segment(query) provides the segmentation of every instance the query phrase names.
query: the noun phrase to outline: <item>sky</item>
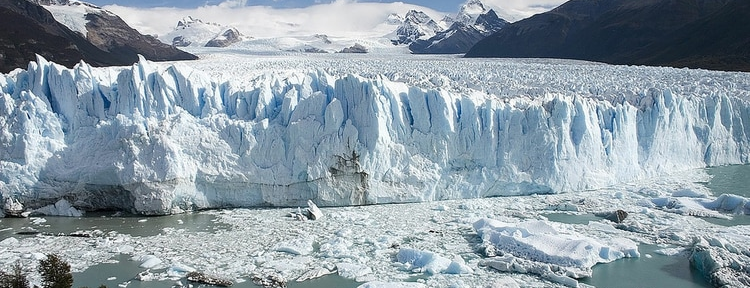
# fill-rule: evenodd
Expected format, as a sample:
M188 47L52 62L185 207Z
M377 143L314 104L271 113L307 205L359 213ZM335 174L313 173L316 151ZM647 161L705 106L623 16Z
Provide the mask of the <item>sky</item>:
M225 4L229 2L239 3L243 3L247 6L268 6L276 8L299 8L306 7L317 4L325 4L335 1L327 0L234 0L230 1L220 0L90 0L86 1L100 6L111 5L145 8L161 7L192 8ZM516 9L528 11L537 11L548 10L555 7L564 2L564 0L485 0L482 2L491 3L509 9ZM349 0L348 2L379 2L383 3L400 2L428 7L437 11L448 12L455 12L465 0L403 0L399 1L393 0Z
M388 0L202 0L85 0L117 14L141 33L159 36L172 32L177 22L188 15L206 22L216 23L237 28L242 34L254 37L272 37L280 35L299 35L326 34L330 36L357 37L382 36L393 31L394 27L382 27L389 14L405 15L409 10L418 10L424 12L437 21L448 15L455 14L466 0L404 0L400 1ZM487 6L493 8L503 19L513 22L535 14L548 11L566 0L480 0Z

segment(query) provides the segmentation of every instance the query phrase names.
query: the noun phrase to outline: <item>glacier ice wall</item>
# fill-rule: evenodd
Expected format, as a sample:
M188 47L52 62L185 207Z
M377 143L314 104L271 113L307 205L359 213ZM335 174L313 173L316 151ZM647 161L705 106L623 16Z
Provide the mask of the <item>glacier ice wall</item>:
M29 207L39 207L64 199L82 209L122 209L144 214L163 214L192 209L247 206L303 206L309 198L321 205L352 205L563 192L597 188L691 168L748 162L749 108L747 100L734 94L747 92L747 85L719 86L708 95L675 95L670 88L649 88L605 99L571 93L547 92L537 97L494 97L478 91L459 93L442 89L426 89L388 80L383 76L332 75L320 70L287 74L269 72L242 82L220 81L184 64L164 66L142 60L131 67L95 68L83 63L69 69L39 58L26 69L0 76L0 189L4 201L18 201Z

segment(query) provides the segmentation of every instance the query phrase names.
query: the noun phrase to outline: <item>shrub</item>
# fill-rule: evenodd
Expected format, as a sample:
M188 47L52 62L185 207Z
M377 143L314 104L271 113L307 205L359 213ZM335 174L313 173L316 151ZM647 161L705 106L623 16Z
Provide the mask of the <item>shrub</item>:
M73 277L70 271L70 265L55 254L48 254L46 259L39 260L39 271L42 276L42 288L71 288L73 284Z
M26 275L23 270L23 266L18 261L12 266L12 274L7 274L4 272L0 271L0 288L28 288L30 287L26 279Z

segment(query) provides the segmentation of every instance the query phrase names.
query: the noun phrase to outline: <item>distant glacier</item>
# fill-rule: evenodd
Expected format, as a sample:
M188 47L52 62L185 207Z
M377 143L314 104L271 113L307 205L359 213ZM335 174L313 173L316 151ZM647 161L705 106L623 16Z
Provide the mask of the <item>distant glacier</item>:
M214 59L197 63L156 64L142 59L131 67L94 68L82 62L71 70L39 57L25 69L0 76L0 190L4 203L17 202L36 209L63 199L82 210L116 209L152 215L218 207L305 206L308 198L323 206L358 205L582 191L713 165L748 163L750 126L749 94L750 78L747 74L664 68L629 67L539 60L531 63L435 58L406 58L389 62L374 55L350 60L335 60L349 68L330 65L334 60L306 61L301 69L269 65L260 73L244 73L235 59ZM234 74L222 77L220 71L203 69L212 65L232 66ZM527 86L528 78L541 73L544 80ZM417 69L413 66L443 68Z

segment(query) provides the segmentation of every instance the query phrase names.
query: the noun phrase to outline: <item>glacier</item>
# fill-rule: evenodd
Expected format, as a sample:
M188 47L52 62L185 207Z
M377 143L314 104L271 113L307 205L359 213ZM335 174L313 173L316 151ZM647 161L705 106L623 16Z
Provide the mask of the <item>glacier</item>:
M665 68L630 67L547 60L511 60L499 61L428 58L389 59L375 55L332 60L330 56L288 64L289 59L209 59L204 62L153 63L143 59L129 67L94 68L83 62L70 69L37 57L37 61L0 77L0 188L3 204L19 202L29 209L51 205L62 199L81 210L123 210L139 214L158 215L218 207L304 206L309 199L322 206L359 205L569 192L595 189L707 166L748 163L749 103L750 81L746 74Z

